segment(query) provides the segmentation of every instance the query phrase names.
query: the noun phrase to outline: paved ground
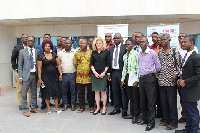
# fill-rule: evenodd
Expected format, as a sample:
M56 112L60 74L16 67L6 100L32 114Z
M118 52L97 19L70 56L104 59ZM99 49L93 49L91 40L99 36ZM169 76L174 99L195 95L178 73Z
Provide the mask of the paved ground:
M145 133L145 125L140 126L135 124L131 124L131 120L125 120L121 118L121 113L120 115L110 116L107 114L103 116L99 114L95 116L90 113L87 106L85 113L79 114L75 111L74 113L69 109L66 111L59 114L53 111L50 115L46 115L46 110L43 110L43 114L33 114L32 112L30 118L22 116L22 111L19 112L16 97L16 88L12 88L5 91L3 91L0 97L0 133L134 133ZM159 119L156 119L156 125L154 129L149 133L174 133L174 130L168 131L158 125L159 123ZM114 108L111 106L107 106L107 112L110 112ZM184 126L184 124L180 124L178 129L182 129ZM38 98L38 105L40 108L41 99ZM180 110L179 115L180 117Z

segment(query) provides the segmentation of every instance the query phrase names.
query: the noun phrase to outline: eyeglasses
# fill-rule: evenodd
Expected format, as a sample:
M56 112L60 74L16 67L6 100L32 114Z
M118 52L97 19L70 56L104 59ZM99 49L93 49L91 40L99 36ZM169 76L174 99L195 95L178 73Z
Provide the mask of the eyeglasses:
M119 38L112 38L115 39L121 39Z
M112 37L110 36L104 36L107 37Z

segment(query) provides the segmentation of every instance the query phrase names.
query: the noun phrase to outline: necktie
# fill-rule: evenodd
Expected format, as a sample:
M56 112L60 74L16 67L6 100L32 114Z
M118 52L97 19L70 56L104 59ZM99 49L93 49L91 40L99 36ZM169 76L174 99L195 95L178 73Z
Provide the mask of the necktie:
M182 60L182 64L184 64L186 60L187 54L187 52Z
M31 55L30 53L30 57L31 69L35 68L34 67L33 56L33 51L32 50L34 49L30 49Z
M117 44L115 48L115 53L114 64L115 68L117 66L117 62L118 52L118 47Z
M126 69L126 74L128 71L128 65L129 53L131 52L127 52L127 56Z

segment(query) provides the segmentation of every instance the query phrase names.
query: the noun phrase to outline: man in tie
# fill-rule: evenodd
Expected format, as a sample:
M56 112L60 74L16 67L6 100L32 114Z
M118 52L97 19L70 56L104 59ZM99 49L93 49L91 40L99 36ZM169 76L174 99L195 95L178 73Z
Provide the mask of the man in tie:
M186 124L185 129L181 130L176 130L175 133L198 133L199 123L199 111L197 107L197 101L199 101L200 97L199 86L200 88L200 55L196 53L195 49L194 51L195 37L192 35L188 35L183 39L182 40L182 49L187 51L184 58L183 57L182 74L181 79L179 79L176 83L182 87L181 93L182 101L184 106L183 107L185 111L187 117L186 118Z
M115 45L111 46L110 49L110 57L111 65L109 68L108 79L110 82L112 78L113 97L114 101L114 107L115 109L111 112L107 114L112 115L118 114L121 112L120 108L122 107L122 117L127 116L128 104L128 100L127 96L126 91L125 89L121 89L121 81L123 65L123 56L126 52L125 47L125 45L121 43L121 39L122 37L120 33L116 33L114 36L114 41Z
M41 113L41 111L37 110L37 72L37 58L40 53L39 50L34 49L33 46L35 42L35 38L33 36L29 36L27 41L28 45L28 47L20 51L19 54L18 68L19 76L19 82L22 86L22 105L23 115L27 117L31 116L30 115L28 111L29 111L29 108L27 106L27 93L30 86L31 94L31 108L30 112L35 113Z
M140 32L134 32L136 33L135 36L135 42L137 45L132 48L139 53L140 51L141 53L140 40L144 35Z
M19 107L19 110L22 110L21 103L22 99L21 101L22 97L22 87L20 83L19 82L18 66L18 59L19 51L27 47L27 44L28 34L22 34L21 38L22 44L20 45L16 45L13 50L12 53L11 59L12 67L15 72L15 75L17 83L17 99ZM28 94L29 104L30 104L31 99L31 95L30 90L29 88Z

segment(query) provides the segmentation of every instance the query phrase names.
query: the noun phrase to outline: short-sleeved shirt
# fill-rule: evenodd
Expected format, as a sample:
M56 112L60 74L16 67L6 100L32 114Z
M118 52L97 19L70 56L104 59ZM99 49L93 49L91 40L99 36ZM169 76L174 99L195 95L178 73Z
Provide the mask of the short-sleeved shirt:
M99 53L96 51L92 51L92 55L90 61L90 66L94 66L95 70L98 74L101 74L105 69L105 67L109 67L110 65L110 58L109 53L106 48L105 50L103 50Z
M91 75L90 64L90 60L92 52L93 51L89 49L85 52L82 52L79 50L75 52L74 63L77 67L76 83L85 84L91 83Z

